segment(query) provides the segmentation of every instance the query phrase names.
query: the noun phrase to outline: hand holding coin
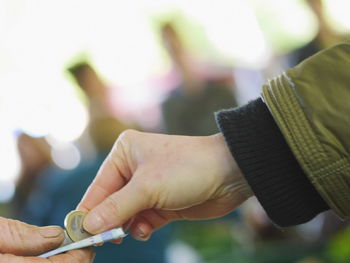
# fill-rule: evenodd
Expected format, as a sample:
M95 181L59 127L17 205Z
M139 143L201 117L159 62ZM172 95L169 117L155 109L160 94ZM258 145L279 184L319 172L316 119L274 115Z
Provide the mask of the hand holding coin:
M125 237L126 235L122 228L118 228L112 229L97 235L92 235L85 231L83 227L83 222L87 212L74 210L67 214L64 222L65 230L65 237L64 241L59 248L40 255L39 257L45 258L71 250L95 245L100 245L106 242L111 241Z

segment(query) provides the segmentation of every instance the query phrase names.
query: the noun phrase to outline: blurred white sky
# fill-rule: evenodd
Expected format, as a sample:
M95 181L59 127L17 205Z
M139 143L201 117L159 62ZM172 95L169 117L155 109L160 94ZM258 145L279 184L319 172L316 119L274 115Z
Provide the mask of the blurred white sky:
M196 33L192 28L200 28L205 32L206 46L194 42L191 48L201 56L217 55L227 62L232 61L239 65L250 66L263 65L271 52L269 45L279 51L310 39L315 31L315 25L311 15L304 7L301 0L215 0L130 0L126 1L108 0L0 0L0 158L2 165L0 176L0 182L13 183L18 167L13 130L20 129L37 136L49 134L59 140L70 141L78 137L86 126L88 119L85 107L78 98L73 85L63 71L67 65L82 54L87 55L108 83L123 88L121 95L124 102L131 107L141 107L155 101L159 97L149 85L149 79L152 75L165 73L168 69L167 61L161 49L154 25L157 20L179 14L192 24L184 29L183 34L195 39ZM329 12L338 28L350 28L350 22L348 18L349 0L331 0L327 1ZM284 41L275 41L279 36ZM259 19L254 16L256 11Z

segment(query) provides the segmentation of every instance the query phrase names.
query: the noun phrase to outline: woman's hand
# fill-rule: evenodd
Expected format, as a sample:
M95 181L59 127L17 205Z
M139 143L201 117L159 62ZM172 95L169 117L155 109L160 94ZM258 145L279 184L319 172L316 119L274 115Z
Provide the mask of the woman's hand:
M226 146L223 136L219 134L203 137L177 136L143 133L131 130L123 133L116 142L112 150L104 162L97 175L78 207L78 209L90 211L84 221L84 229L93 234L126 224L130 227L130 232L136 239L147 240L153 231L172 221L185 219L189 220L221 217L233 210L252 195L251 191L236 163Z

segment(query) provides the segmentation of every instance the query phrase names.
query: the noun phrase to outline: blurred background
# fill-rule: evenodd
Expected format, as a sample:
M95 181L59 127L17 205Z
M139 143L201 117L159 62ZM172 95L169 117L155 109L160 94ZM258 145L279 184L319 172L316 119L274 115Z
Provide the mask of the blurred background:
M135 0L124 1L106 0L0 0L0 161L2 169L0 175L0 215L39 225L55 224L62 225L65 214L74 209L118 135L127 128L164 133L190 135L209 135L217 132L213 112L243 104L260 95L260 87L264 82L322 49L333 45L347 38L350 31L349 1L345 0ZM148 243L140 243L128 238L119 246L106 245L98 249L96 262L179 262L184 263L249 262L292 262L299 263L350 262L350 229L347 222L341 222L330 212L324 213L308 223L294 228L278 229L269 220L256 200L251 199L241 209L219 220L176 223L161 230Z

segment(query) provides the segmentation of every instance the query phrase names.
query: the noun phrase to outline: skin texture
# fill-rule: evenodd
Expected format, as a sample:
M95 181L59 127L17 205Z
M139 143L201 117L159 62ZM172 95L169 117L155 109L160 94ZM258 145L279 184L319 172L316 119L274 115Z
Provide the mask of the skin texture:
M191 220L221 217L232 211L253 194L251 191L236 163L228 150L221 134L202 137L176 136L145 133L129 130L119 137L109 155L101 167L95 179L87 191L77 209L89 211L84 223L84 229L93 234L98 233L119 226L126 225L132 235L139 240L147 240L155 230L175 220Z
M0 217L0 262L13 263L89 263L93 261L94 255L93 251L90 249L84 249L71 251L63 254L54 256L47 259L35 257L35 256L56 248L61 244L64 238L63 230L59 227L55 226L49 227L40 227L29 225L19 221Z

